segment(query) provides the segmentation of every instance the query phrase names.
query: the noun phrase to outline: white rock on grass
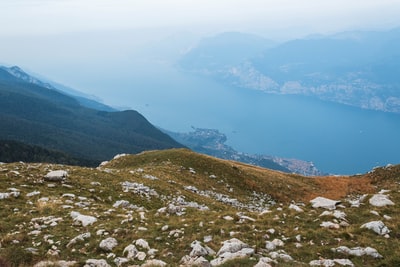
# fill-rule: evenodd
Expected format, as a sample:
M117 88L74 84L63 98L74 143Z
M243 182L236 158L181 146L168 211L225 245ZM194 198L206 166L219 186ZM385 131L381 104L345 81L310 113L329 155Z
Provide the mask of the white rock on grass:
M65 246L68 248L69 248L78 242L81 242L91 237L91 233L90 232L86 232L88 233L81 234L77 236L70 240L70 242Z
M126 258L121 257L117 257L114 259L114 263L115 263L117 267L124 266L126 266L126 262L127 263L130 261Z
M102 259L88 259L85 263L84 267L110 267L112 266L108 264L106 260Z
M210 262L211 266L218 266L223 264L227 262L228 261L236 259L247 258L254 254L254 252L255 252L253 248L244 248L234 253L227 251L229 252L225 252L219 255L218 258L214 259Z
M152 260L147 260L143 265L142 263L141 267L163 267L167 266L167 263L163 262L165 261L154 259L150 259Z
M136 256L136 260L137 259L140 261L144 261L147 256L145 252L139 251Z
M197 241L192 242L191 246L192 248L192 250L189 255L192 259L193 258L201 256L207 256L208 254L208 253L207 249L202 246L200 242L196 240Z
M80 224L85 227L94 223L97 221L97 218L96 218L92 216L83 215L78 212L72 211L70 214L71 217L73 218L74 222Z
M331 212L333 211L325 211L318 217L328 216L332 216L336 218L336 219L345 220L346 220L346 216L347 216L345 212L336 210L335 211Z
M223 242L223 246L220 249L217 254L218 258L215 259L210 262L212 267L213 266L217 266L222 264L230 260L241 258L249 257L254 254L254 249L249 247L250 246L236 238L231 239Z
M150 247L147 241L143 239L139 239L135 241L135 245L144 249L149 250L150 250Z
M127 252L127 258L130 259L134 259L139 251L137 249L135 245L131 244L124 248L126 249L123 250L123 254L124 256Z
M347 266L354 267L355 265L348 259L324 259L320 260L314 260L309 263L310 266L318 266L331 267L336 266L336 264L340 265L341 266Z
M34 192L27 193L26 196L29 197L35 196L40 194L40 191L32 191Z
M268 257L261 257L256 265L253 266L256 267L271 267L273 266L269 263L277 264L277 262Z
M332 200L327 198L321 197L317 197L310 201L310 204L311 202L313 208L322 208L330 210L332 210L336 209L336 204L337 206L340 202L341 201Z
M266 241L266 249L269 251L275 250L278 247L282 247L284 246L284 242L282 240L278 239L274 239L273 241Z
M337 248L333 248L332 251L349 255L354 256L360 257L365 255L370 256L374 258L382 258L384 257L380 254L378 252L376 249L369 247L364 247L366 248L359 247L349 248L345 246L341 246Z
M289 255L283 250L277 250L279 251L274 251L269 253L269 255L272 259L277 260L279 259L284 261L285 262L289 262L293 261L293 258Z
M183 257L182 258L179 266L182 267L196 266L197 267L211 267L211 265L209 261L202 256L197 257L193 258L187 255Z
M300 207L294 204L290 204L289 207L289 209L292 209L298 212L304 212L304 210L300 208Z
M382 207L390 205L395 205L394 202L391 201L387 195L383 194L375 194L369 199L369 203L374 206L377 207Z
M35 267L54 267L52 266L59 267L72 267L77 266L78 263L75 261L67 261L62 260L58 261L41 261L32 266Z
M340 227L340 225L339 224L328 221L325 221L321 223L320 226L324 228L333 229L339 229Z
M217 255L220 255L226 252L229 252L234 253L244 248L248 248L250 246L236 238L233 238L229 240L223 242L223 245L218 252Z
M68 172L64 170L57 170L55 171L51 171L44 176L44 179L47 181L64 181L68 176Z
M372 221L362 225L361 228L366 228L373 231L378 234L383 236L384 235L388 234L390 231L385 224L381 221Z
M100 248L105 251L110 252L115 248L118 244L117 240L114 238L110 237L101 241L99 245Z

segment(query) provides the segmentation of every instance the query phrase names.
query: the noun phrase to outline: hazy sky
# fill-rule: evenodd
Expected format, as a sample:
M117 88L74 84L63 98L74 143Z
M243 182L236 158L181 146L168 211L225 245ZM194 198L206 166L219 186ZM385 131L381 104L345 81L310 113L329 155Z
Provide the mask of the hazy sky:
M67 32L108 29L128 29L162 27L185 27L206 32L211 30L218 31L233 30L267 34L274 31L284 31L291 34L296 33L332 32L350 29L393 27L399 25L400 1L396 0L0 0L0 34L34 34Z

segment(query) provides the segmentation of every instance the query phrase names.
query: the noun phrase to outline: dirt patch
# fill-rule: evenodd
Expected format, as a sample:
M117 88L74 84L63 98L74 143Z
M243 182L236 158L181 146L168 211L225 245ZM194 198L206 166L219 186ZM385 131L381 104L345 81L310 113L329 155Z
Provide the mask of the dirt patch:
M337 200L345 198L348 195L355 194L359 194L374 193L376 190L372 184L372 180L368 178L364 177L360 178L348 177L344 177L328 176L326 177L318 177L314 178L318 188L317 192L312 192L309 196L305 197L310 200L318 196L321 196Z

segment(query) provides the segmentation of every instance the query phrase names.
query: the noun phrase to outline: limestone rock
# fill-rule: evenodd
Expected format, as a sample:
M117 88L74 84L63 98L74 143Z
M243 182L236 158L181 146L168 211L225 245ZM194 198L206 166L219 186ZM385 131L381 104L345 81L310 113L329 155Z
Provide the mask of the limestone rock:
M235 252L231 252L227 251L219 255L218 258L215 259L210 262L211 266L218 266L223 264L231 260L249 257L255 253L253 252L255 252L253 248L247 248L243 248L242 249Z
M282 240L278 239L274 239L273 241L266 241L266 249L269 251L275 250L277 247L281 247L284 246L284 242Z
M336 209L336 205L337 205L341 202L322 197L317 197L310 201L310 204L311 202L313 208L322 208L330 210L332 210Z
M88 259L85 263L84 267L111 267L111 265L110 265L105 261L107 260L101 259Z
M116 257L114 260L114 262L118 267L123 266L130 261L126 258L120 257Z
M323 259L321 260L314 260L309 263L310 266L318 266L331 267L336 266L336 264L343 266L347 266L354 267L354 265L350 260L346 259L332 259L334 260L328 259Z
M136 256L136 258L140 261L144 261L147 256L145 252L139 251Z
M378 234L383 236L384 235L388 234L390 231L382 221L372 221L362 225L361 228L366 228L371 230Z
M303 209L302 209L298 206L294 204L290 204L289 207L289 209L292 209L298 212L304 212Z
M369 199L369 203L374 206L377 207L383 207L389 205L394 205L394 202L391 201L387 195L383 194L375 194Z
M261 257L256 265L253 266L256 267L271 267L273 266L269 263L273 263L276 264L277 262L268 257Z
M85 227L94 223L97 221L97 218L93 217L94 216L89 216L83 215L78 212L72 211L70 214L70 215L73 219L75 223L76 222L80 224Z
M75 261L65 261L61 260L59 261L41 261L32 266L35 267L72 267L77 266L78 263Z
M208 251L199 243L201 242L195 241L191 243L192 250L189 255L192 258L203 256L204 256L208 255Z
M234 253L239 251L244 248L248 248L249 246L245 243L236 238L233 238L229 240L223 242L223 246L220 249L217 254L217 256L222 254L226 252Z
M110 252L114 249L113 248L117 246L118 244L117 240L114 238L110 237L101 241L99 245L100 248L105 251Z
M150 247L147 241L143 239L139 239L135 241L135 245L144 249L149 250L150 250Z
M139 251L137 249L135 245L131 244L124 248L126 249L123 250L123 254L124 256L127 252L127 258L130 259L134 259Z
M153 260L147 260L143 265L142 263L141 267L164 267L168 265L163 261L155 259L151 259Z
M90 238L92 233L88 232L77 236L70 240L70 242L65 246L68 248L69 248L75 244L79 241L85 241L83 240Z
M67 171L63 170L57 170L55 171L51 171L44 176L44 179L47 181L63 181L67 178L68 174Z
M376 249L369 247L364 248L360 247L349 248L345 246L341 246L337 248L333 248L332 251L349 255L354 256L360 257L365 255L370 256L374 258L382 258L384 257L380 254L378 252Z

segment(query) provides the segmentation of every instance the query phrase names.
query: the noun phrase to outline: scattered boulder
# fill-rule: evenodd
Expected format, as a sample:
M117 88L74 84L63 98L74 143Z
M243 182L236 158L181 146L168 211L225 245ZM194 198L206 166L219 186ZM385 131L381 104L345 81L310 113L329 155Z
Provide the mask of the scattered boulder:
M166 265L168 264L163 261L155 259L150 259L152 260L147 260L143 265L142 263L141 267L163 267L168 266Z
M118 267L123 266L130 261L126 258L120 257L116 257L114 260L114 262Z
M325 221L321 223L320 226L324 228L333 229L339 229L340 227L341 226L337 223L334 223L330 221Z
M349 255L354 256L360 257L365 255L370 256L374 258L382 258L384 257L380 254L378 252L376 249L369 247L364 248L360 247L349 248L345 246L341 246L337 248L333 248L332 251Z
M84 227L85 227L94 223L97 221L97 218L93 217L94 216L89 216L83 215L78 212L72 211L70 214L71 217L73 218L74 222L80 224Z
M86 264L82 267L110 267L112 266L108 264L106 260L102 259L89 259L84 263Z
M233 238L229 240L223 242L223 245L217 253L217 256L222 254L226 252L234 253L239 251L244 248L248 248L250 246L236 238Z
M55 171L51 171L44 176L44 179L47 181L57 181L55 182L64 181L68 176L68 172L64 170L57 170Z
M284 246L284 242L282 240L278 239L274 239L273 241L266 241L266 248L268 251L272 251L276 249L278 247L282 247Z
M388 195L382 194L375 194L369 199L369 203L374 206L377 207L382 207L390 205L394 205L394 201L393 203L389 198Z
M310 204L311 202L313 208L322 208L330 210L335 210L337 205L341 203L340 201L332 200L327 198L321 197L317 197L310 201Z
M331 267L336 266L336 264L340 265L341 266L347 266L354 267L355 265L348 259L323 259L319 260L314 260L309 263L310 266L318 266Z
M277 250L279 251L274 251L269 253L269 255L272 259L277 260L279 259L284 261L285 262L289 262L293 261L293 258L289 255L283 250Z
M192 242L191 246L192 248L192 250L189 255L192 258L203 256L209 255L207 249L202 246L201 243L196 240L197 241Z
M136 256L136 258L140 261L144 261L147 256L145 252L139 251Z
M273 266L269 263L272 263L277 264L277 262L268 257L261 257L256 265L253 266L256 267L271 267Z
M250 246L236 238L231 239L223 242L223 246L220 249L217 254L218 258L215 259L210 262L212 267L213 266L218 266L230 260L249 257L255 253L254 249L249 247Z
M150 247L147 241L143 239L139 239L135 241L135 245L147 250L150 250Z
M59 261L41 261L32 266L35 267L72 267L77 266L78 263L75 261L67 261L61 260Z
M113 248L117 246L118 244L117 240L114 238L110 237L101 241L99 245L100 248L105 251L110 252L114 249Z
M83 241L86 239L90 238L92 233L88 232L77 236L70 240L70 242L65 246L68 248L72 247L75 244L80 241L82 242Z
M131 244L124 248L126 249L123 250L123 254L124 256L127 252L127 258L130 259L134 259L139 251L137 249L135 245Z
M294 204L290 204L289 207L289 209L296 210L294 211L300 212L304 212L303 209L302 209L298 206Z
M384 235L388 234L390 231L382 221L372 221L362 225L361 228L366 228L371 230L378 234L383 236Z

